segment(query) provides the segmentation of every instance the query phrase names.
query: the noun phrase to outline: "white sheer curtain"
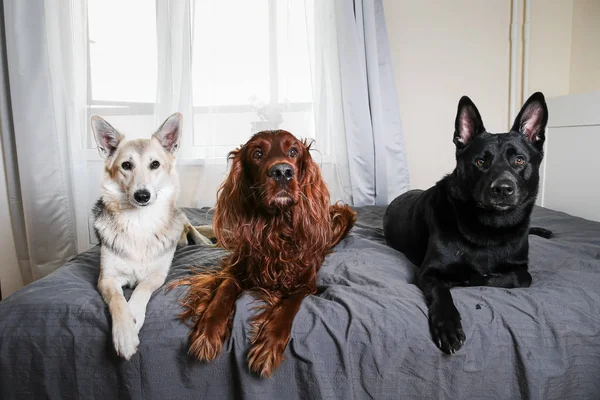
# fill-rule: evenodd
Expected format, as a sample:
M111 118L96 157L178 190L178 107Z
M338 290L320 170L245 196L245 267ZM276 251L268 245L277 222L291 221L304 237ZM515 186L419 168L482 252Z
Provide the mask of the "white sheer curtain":
M381 0L331 0L333 1L314 1L314 38L315 102L317 131L323 133L325 143L329 143L336 178L343 199L355 205L386 205L397 196L409 189L409 183L406 156L396 90L382 2Z
M184 130L185 134L182 145L188 148L193 136L192 72L191 68L192 58L192 3L188 1L174 0L156 0L157 70L157 91L154 116L154 125L158 127L166 118L175 112L181 112L184 116Z
M6 45L6 68L8 72L11 110L3 111L3 120L12 119L12 129L3 130L2 137L8 161L7 174L12 227L23 281L27 283L50 273L77 252L76 217L84 218L86 213L74 200L73 176L80 176L81 171L77 169L78 153L70 151L81 138L80 132L85 130L85 106L86 70L85 59L78 56L86 51L85 32L85 1L22 1L13 0L3 2Z

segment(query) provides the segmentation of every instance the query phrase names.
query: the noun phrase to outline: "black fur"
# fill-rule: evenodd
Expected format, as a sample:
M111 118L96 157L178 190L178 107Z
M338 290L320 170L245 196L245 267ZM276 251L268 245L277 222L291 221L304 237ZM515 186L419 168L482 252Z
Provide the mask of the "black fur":
M94 217L94 220L98 219L105 211L105 206L103 201L102 198L99 198L92 209L92 213ZM94 228L94 232L97 239L100 244L102 241L100 234L97 228L95 226Z
M528 287L532 280L528 270L528 239L530 216L537 195L539 179L539 167L543 157L544 133L548 114L544 96L536 92L524 105L510 132L500 135L487 133L478 110L468 97L463 97L459 102L454 135L457 164L455 170L426 191L413 190L398 197L389 205L384 218L384 233L388 244L406 255L410 261L419 266L417 284L424 294L429 311L429 326L434 341L444 353L454 353L461 347L465 339L460 315L453 302L450 289L455 286L489 286L509 288ZM545 237L552 233L542 228L532 228L530 232Z
M124 250L116 245L119 238L119 233L117 233L116 226L113 216L110 211L106 207L101 197L99 198L93 207L92 212L94 217L94 230L97 239L100 245L108 249L113 253L120 256L125 256L126 254ZM115 233L112 238L107 238L100 234L95 225L97 220L101 220L114 228Z

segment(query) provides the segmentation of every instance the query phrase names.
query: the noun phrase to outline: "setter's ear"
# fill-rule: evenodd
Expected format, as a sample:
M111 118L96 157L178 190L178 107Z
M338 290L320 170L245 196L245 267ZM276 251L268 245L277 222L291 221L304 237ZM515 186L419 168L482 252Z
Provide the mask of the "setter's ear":
M309 243L313 245L326 246L327 239L329 235L330 226L329 205L330 197L328 189L322 177L321 171L318 165L313 160L310 154L310 145L304 141L304 147L299 186L302 194L297 205L299 212L294 212L294 225L298 235L301 231L305 236L311 234L314 238L307 238ZM316 238L323 243L315 243Z
M303 152L303 156L301 180L300 184L303 192L309 200L309 206L316 208L320 208L325 205L329 206L329 192L322 177L321 171L318 165L314 162L310 153L310 146L306 146L306 151Z
M248 201L251 196L249 186L244 173L244 165L243 161L245 148L243 147L228 154L231 161L231 169L225 181L218 190L216 207L213 222L214 232L220 246L226 249L231 249L231 245L236 242L239 234L239 230L245 225L250 214Z

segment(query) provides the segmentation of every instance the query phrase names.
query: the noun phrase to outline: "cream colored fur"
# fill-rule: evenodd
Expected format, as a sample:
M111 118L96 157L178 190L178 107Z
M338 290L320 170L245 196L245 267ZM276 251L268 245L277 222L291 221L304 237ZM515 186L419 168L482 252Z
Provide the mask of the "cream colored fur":
M139 343L138 334L145 321L146 308L152 293L164 284L177 246L187 244L188 234L196 244L212 245L211 241L190 224L184 213L175 206L179 190L179 183L175 165L175 155L181 135L181 114L177 113L168 118L151 139L140 139L129 141L99 116L92 117L92 125L100 154L105 157L105 169L101 187L101 197L95 209L95 228L101 244L101 269L98 288L109 308L112 319L112 336L115 349L120 356L128 360L137 350ZM147 203L141 204L136 198L136 191L148 191L150 197ZM134 289L129 301L125 299L122 288L126 285ZM208 236L212 235L210 227L200 227Z

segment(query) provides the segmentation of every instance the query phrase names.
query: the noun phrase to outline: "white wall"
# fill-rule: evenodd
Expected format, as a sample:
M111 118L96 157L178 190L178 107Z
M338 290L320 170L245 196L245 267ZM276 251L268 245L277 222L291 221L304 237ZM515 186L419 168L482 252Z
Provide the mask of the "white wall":
M529 81L527 92L532 93L539 90L543 91L549 98L600 90L600 0L531 0L532 7L530 64L527 70Z
M10 218L6 179L4 164L4 155L0 146L0 232L0 278L3 299L24 285L23 284L17 260Z
M571 39L573 0L531 0L531 15L529 68L526 72L528 76L527 95L537 91L542 91L546 97L554 97L569 94L569 90L571 55Z
M486 128L492 132L502 132L508 130L509 79L510 45L509 40L510 2L505 0L462 0L443 2L428 0L419 1L407 0L383 0L398 92L408 158L411 183L412 188L427 188L453 169L455 164L452 138L457 105L461 96L466 94L474 101L482 115Z
M600 90L600 0L575 0L573 4L572 23L570 71L570 94L576 94L596 90Z

